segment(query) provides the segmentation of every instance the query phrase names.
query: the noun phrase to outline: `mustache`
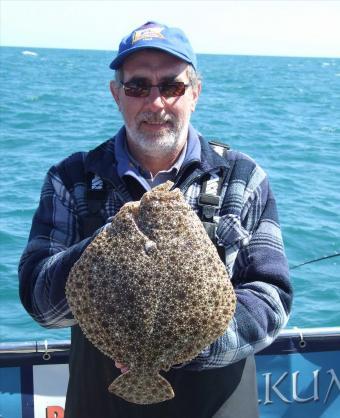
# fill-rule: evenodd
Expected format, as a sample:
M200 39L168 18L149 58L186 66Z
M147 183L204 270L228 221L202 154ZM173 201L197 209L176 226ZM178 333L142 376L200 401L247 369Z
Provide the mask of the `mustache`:
M137 123L147 122L148 123L160 123L173 122L174 120L173 116L169 114L149 112L144 112L137 116Z

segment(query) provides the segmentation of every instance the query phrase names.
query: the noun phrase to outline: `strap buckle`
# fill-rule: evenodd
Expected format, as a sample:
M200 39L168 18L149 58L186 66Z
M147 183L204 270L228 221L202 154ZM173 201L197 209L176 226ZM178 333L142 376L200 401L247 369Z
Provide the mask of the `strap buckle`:
M202 213L204 217L204 218L211 219L215 216L216 212L220 209L221 205L221 201L220 196L213 195L205 193L200 193L200 194L198 198L198 205L202 207Z

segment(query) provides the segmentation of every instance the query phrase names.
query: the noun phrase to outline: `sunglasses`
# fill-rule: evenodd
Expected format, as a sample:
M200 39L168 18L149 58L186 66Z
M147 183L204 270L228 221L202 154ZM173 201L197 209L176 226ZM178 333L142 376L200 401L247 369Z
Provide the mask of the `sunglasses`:
M163 82L157 85L148 84L143 81L131 81L126 83L122 82L121 83L125 91L125 95L131 97L142 97L140 98L148 97L150 93L152 87L157 87L159 90L161 96L165 98L176 97L181 96L185 94L186 88L191 84L186 84L183 82L176 81L172 82Z

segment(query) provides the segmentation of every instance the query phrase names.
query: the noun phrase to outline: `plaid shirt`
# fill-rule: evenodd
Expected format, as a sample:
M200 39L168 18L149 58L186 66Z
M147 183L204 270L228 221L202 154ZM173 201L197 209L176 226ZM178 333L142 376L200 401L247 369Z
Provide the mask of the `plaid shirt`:
M201 137L201 160L185 162L178 175L176 181L193 210L199 212L198 198L201 190L202 178L208 173L213 175L219 172L226 176L222 194L223 198L216 235L218 244L225 247L225 263L237 295L236 313L225 333L185 367L194 370L222 367L240 360L263 349L273 341L282 327L286 324L291 307L292 293L275 202L265 173L253 160L239 152L229 150L227 158L222 158ZM51 168L48 172L43 185L39 206L34 216L28 244L21 258L19 267L20 295L23 304L31 316L44 327L52 328L71 326L76 323L65 298L65 284L70 270L93 238L82 239L82 218L87 214L86 185L86 172L95 173L94 185L101 185L102 179L110 186L101 212L104 220L117 213L121 206L132 198L124 183L117 173L114 154L115 147L113 138L88 153L76 153Z

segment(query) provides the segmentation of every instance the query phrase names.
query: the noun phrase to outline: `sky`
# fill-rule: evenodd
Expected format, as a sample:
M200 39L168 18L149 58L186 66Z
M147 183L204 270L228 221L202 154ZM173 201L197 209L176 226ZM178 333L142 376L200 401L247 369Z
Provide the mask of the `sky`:
M205 1L155 0L151 1L79 0L0 0L0 45L5 46L69 48L80 49L117 50L121 38L142 24L151 20L183 29L189 38L195 51L199 53L248 55L304 56L317 57L340 57L340 1L287 0L247 1Z

